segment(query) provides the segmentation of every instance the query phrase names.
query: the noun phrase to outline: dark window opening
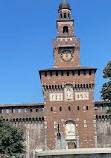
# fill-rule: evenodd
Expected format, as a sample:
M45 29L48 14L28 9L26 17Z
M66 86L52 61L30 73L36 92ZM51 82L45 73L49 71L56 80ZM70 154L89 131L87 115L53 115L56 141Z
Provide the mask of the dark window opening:
M80 108L81 107L77 106L77 110L80 110Z
M58 125L58 133L59 131L59 123Z
M47 76L47 72L45 72L45 78Z
M50 76L52 76L52 71L50 71Z
M62 19L62 14L60 14L60 18Z
M70 112L71 109L69 105L68 109Z
M36 108L36 112L38 112L38 108Z
M58 123L58 129L57 136L59 140L61 136L60 132L60 128Z
M62 107L60 107L60 111L62 111Z
M67 71L67 76L69 76L69 71Z
M61 76L63 76L63 71L61 71Z
M29 118L29 121L31 121L31 118Z
M86 70L84 70L84 75L86 75Z
M70 12L68 15L69 20L71 17Z
M75 75L74 71L72 71L73 77Z
M91 70L89 70L89 75L91 75Z
M56 71L56 76L58 76L58 71Z
M88 106L86 106L86 110L88 110Z
M80 70L78 70L78 75L80 75Z
M69 27L65 26L63 28L63 33L66 34L68 33L68 28Z
M53 111L53 107L51 107L51 111Z
M64 13L64 19L66 19L66 13Z

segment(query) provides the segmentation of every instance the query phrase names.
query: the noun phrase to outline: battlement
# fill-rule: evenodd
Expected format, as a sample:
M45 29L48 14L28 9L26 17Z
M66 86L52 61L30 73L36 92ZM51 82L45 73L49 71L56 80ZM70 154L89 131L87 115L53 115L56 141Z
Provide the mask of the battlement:
M110 113L106 112L109 110L109 102L105 101L95 101L95 110L96 120L99 121L108 121L111 117Z
M10 120L10 121L15 123L26 122L30 122L43 121L44 119L44 104L42 103L32 103L30 104L0 104L0 116L4 118L3 119L7 121Z
M45 86L45 88L52 87L52 88L55 87L55 88L58 87L58 88L62 87L67 84L72 84L75 89L77 88L80 89L87 89L94 88L95 84L95 76L96 68L89 68L80 67L76 68L63 68L59 69L57 68L42 70L39 71L40 76L43 89Z

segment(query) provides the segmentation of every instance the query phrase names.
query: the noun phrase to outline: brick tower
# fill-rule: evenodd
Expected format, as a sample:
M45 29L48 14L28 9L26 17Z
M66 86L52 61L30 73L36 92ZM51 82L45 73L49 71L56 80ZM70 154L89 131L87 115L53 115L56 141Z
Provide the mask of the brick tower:
M76 43L74 32L74 21L71 17L71 9L69 3L64 0L59 6L58 15L59 13L59 18L57 21L57 30L58 32L57 39L53 41L54 64L54 68L47 69L39 71L44 97L44 117L45 139L45 150L65 149L84 148L92 148L96 147L96 126L94 106L94 98L95 76L96 68L81 67L80 62L79 49L80 51L80 39L78 38Z

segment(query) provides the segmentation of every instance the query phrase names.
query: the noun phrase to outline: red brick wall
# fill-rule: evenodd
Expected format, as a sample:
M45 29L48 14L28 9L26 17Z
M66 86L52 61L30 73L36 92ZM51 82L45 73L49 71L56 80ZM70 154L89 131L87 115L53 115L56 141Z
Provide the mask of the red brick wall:
M57 149L57 141L59 141L56 134L58 130L57 127L58 123L60 126L60 133L62 133L62 137L63 137L61 141L63 141L65 145L62 146L62 148L67 148L67 141L65 141L65 122L69 120L73 120L76 124L76 135L79 139L78 143L80 148L88 148L95 147L95 141L96 131L95 120L94 99L93 88L89 88L89 84L94 85L95 83L95 73L93 69L92 71L92 75L89 75L87 69L87 74L85 75L84 76L82 72L79 77L77 72L76 72L74 77L71 73L68 77L65 72L64 76L60 76L61 72L60 71L58 76L55 75L55 72L52 73L52 76L48 75L50 74L49 71L47 77L44 76L44 73L41 74L41 80L44 92L44 110L45 126L46 148L50 150ZM59 88L55 89L55 92L52 88L52 84L54 86L62 85L62 87L63 87L67 84L71 84L75 86L75 84L88 84L88 88L84 89L80 88L74 88L74 95L75 95L76 90L77 92L84 91L82 92L87 91L89 92L89 100L81 101L76 101L74 96L74 102L72 101L66 102L65 100L61 101L51 102L49 99L49 93L64 93L64 88L59 90ZM77 106L79 106L81 110L77 110ZM68 108L70 105L71 110L69 112ZM86 106L88 106L88 110L86 110ZM53 111L51 111L51 107L53 107ZM62 111L60 111L60 107L62 107ZM46 87L48 86L48 90ZM51 89L49 89L50 85ZM83 71L82 69L81 72Z

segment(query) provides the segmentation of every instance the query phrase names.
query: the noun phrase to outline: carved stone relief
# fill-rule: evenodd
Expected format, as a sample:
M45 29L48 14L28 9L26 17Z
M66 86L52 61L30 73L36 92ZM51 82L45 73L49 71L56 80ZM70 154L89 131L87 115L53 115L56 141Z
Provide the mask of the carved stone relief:
M49 96L49 100L52 101L63 101L63 93L50 93Z
M75 124L71 122L69 123L67 123L65 128L66 134L66 140L75 140L76 139L76 135L75 130L76 132Z
M75 100L89 100L89 92L75 92Z

